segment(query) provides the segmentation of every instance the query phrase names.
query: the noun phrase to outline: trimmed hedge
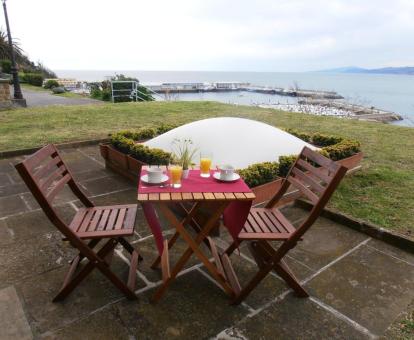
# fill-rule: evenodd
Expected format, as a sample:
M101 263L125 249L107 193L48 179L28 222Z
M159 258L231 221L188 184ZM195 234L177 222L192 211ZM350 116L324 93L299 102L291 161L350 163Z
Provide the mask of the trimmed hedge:
M361 146L359 142L355 140L347 139L338 136L326 135L317 133L313 134L307 133L292 129L286 129L287 132L305 141L321 148L318 153L335 161L349 157L361 151ZM241 176L250 187L252 187L267 183L273 180L278 176L285 178L296 159L298 155L287 155L285 156L280 156L277 162L272 163L268 162L254 164L245 169L239 170ZM278 164L277 169L272 167L272 175L265 171L269 171L269 164Z
M144 163L155 165L168 165L172 158L172 154L157 148L150 148L138 143L140 141L149 139L173 129L175 126L163 124L156 128L143 128L137 131L124 130L112 135L111 138L111 144L119 150Z
M239 174L244 180L249 187L253 187L257 186L276 180L279 174L279 164L276 162L265 162L261 163L257 163L252 165L244 169L238 171Z
M120 151L129 155L147 164L160 165L168 165L173 155L160 149L150 148L136 142L153 138L170 130L177 126L171 125L165 125L163 124L157 127L143 128L137 131L123 130L111 136L111 144ZM290 129L286 131L305 141L321 148L319 153L335 161L349 157L359 152L361 147L358 141L335 136L320 134L319 133L311 134ZM239 169L238 172L248 186L253 187L261 185L275 180L279 177L285 177L298 156L296 155L279 156L278 162L266 162L253 164L244 169Z

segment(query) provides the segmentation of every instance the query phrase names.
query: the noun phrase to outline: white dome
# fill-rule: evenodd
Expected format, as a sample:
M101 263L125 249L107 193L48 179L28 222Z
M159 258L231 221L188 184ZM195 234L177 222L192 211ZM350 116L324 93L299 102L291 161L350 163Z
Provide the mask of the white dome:
M213 164L217 165L224 164L230 164L236 168L244 168L252 164L267 161L277 161L280 155L284 155L299 154L303 147L307 146L313 149L318 149L313 146L294 136L282 130L261 122L240 118L221 117L202 120L190 123L171 130L144 143L146 145L153 148L158 148L168 151L172 151L172 144L175 139L192 139L194 147L201 151L210 151L213 155ZM194 162L198 162L198 154L194 160Z

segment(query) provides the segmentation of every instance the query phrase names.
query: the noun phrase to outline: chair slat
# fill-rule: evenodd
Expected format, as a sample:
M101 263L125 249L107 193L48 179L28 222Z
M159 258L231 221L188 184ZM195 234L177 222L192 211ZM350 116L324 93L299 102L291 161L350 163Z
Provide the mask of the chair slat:
M108 219L107 226L106 224L105 230L113 230L115 225L115 221L116 221L119 211L120 210L114 209L112 209Z
M262 230L259 225L255 218L253 216L251 212L248 216L248 220L249 224L254 231L261 234Z
M52 188L46 196L50 203L54 198L63 188L71 179L71 178L70 174L67 174L57 182Z
M55 167L59 167L63 162L59 156L57 156L53 158L47 163L36 171L33 176L36 180L39 180L48 173L52 169Z
M301 153L301 155L326 168L332 171L336 171L339 167L339 165L327 158L323 156L318 153L311 150L310 148L304 147L304 148Z
M332 178L333 177L323 172L324 168L316 168L309 163L301 159L298 159L297 161L297 165L298 165L310 172L313 175L319 178L325 182L325 183L329 183L331 180Z
M76 232L82 222L87 212L87 210L86 208L82 208L80 209L79 209L77 214L76 214L74 219L72 221L69 226L70 229Z
M67 172L67 170L63 165L57 168L56 169L56 170L45 179L39 182L40 184L40 189L43 193L47 192L47 190L53 182L65 175Z
M317 195L315 194L310 190L301 182L292 176L290 176L286 179L299 190L309 199L310 199L315 205L318 200L319 199Z
M133 229L134 227L134 221L136 217L136 206L132 206L134 207L129 206L127 209L124 225Z
M34 168L48 157L49 157L56 153L56 148L52 145L50 144L46 146L39 150L27 159L23 161L24 164L29 171L32 171Z
M102 217L100 221L97 229L95 230L104 230L106 226L108 218L110 211L111 210L107 209L103 211Z
M88 231L95 231L98 225L100 219L102 215L103 211L102 209L94 209L95 211L95 213L91 221L89 226Z
M117 230L121 229L124 222L125 217L127 208L123 208L119 210L118 218L117 218L114 229Z
M277 233L284 232L284 229L279 220L273 215L271 210L265 211L268 209L264 210L263 210L262 214L266 215L269 220L271 221L272 225L272 226L269 225L273 232L279 232Z
M285 229L287 232L291 233L295 232L296 229L294 227L286 217L281 213L279 209L272 209L272 212L281 223L281 224Z
M263 233L267 233L271 232L267 225L271 221L267 221L266 216L264 220L262 217L256 209L255 208L252 212L252 216L257 223L258 226Z
M94 210L90 209L85 216L77 231L78 232L84 232L86 231L93 216L94 212Z
M227 200L228 199L235 199L235 197L233 193L224 193L224 194Z
M325 190L325 188L309 176L297 168L296 167L292 169L292 173L304 182L309 185L309 186L320 194Z

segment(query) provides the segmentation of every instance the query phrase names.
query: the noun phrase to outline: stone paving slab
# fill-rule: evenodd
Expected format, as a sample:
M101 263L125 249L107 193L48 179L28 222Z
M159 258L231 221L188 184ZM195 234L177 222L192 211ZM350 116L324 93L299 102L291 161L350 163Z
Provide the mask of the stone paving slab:
M323 339L365 339L370 337L358 331L350 325L314 303L309 299L294 298L293 294L289 294L286 298L279 302L273 304L263 312L247 318L239 323L234 327L223 332L218 337L218 339Z
M0 290L0 338L3 340L12 340L16 339L23 340L29 340L33 338L30 326L27 320L18 296L14 287L10 286Z
M0 161L0 287L7 288L13 285L17 291L15 305L21 307L35 338L64 339L78 339L80 330L86 339L94 339L215 338L248 338L253 339L304 338L309 339L335 338L356 339L386 334L386 329L398 315L406 311L414 297L414 255L410 254L324 218L320 218L285 260L311 295L311 299L300 299L293 296L284 282L274 274L268 276L241 306L230 306L226 295L212 280L208 273L193 255L186 270L171 287L158 305L150 304L149 299L160 282L161 272L150 269L150 265L157 255L155 244L140 207L138 209L135 233L129 239L145 259L138 265L137 282L138 301L127 301L119 291L96 270L62 303L50 302L61 286L70 259L75 253L48 220L22 182L12 165L24 158L16 157ZM63 151L63 157L86 193L96 205L128 204L136 202L136 187L105 168L97 145ZM247 282L256 270L254 263L246 245L242 245L231 257L242 284ZM65 221L69 221L81 204L70 192L66 191L56 199L56 208ZM128 255L117 247L113 262L114 270L126 279ZM286 207L283 211L297 227L308 212L298 207ZM180 240L170 253L173 264L186 248L186 244ZM224 249L232 239L224 230L217 240L219 248ZM163 225L165 237L171 237L173 230Z
M377 251L373 248L363 245L345 258L338 262L309 282L308 286L311 294L363 326L375 334L381 335L402 310L406 308L414 297L414 267L402 261Z

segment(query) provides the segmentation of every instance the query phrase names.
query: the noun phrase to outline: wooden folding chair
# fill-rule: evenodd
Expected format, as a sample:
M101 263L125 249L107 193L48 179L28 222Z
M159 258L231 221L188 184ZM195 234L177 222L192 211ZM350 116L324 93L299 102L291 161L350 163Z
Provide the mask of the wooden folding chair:
M127 241L124 237L133 235L137 208L137 205L126 205L95 207L75 182L69 169L67 168L54 145L47 145L20 163L16 165L16 169L49 219L79 253L71 262L71 265L60 291L53 301L63 300L95 267L131 300L136 298L135 292L136 270L138 261L142 259L137 252ZM71 223L67 225L58 215L52 204L54 199L62 190L67 185L85 206L77 211ZM119 242L131 256L128 280L126 284L111 271L110 264L115 247ZM80 263L85 257L89 262L76 273ZM105 243L98 251L94 250L100 241L106 239Z
M227 248L223 255L229 257L239 244L243 241L249 241L249 248L259 268L258 272L244 288L240 288L232 302L238 304L259 284L270 271L275 271L295 292L300 298L309 296L289 268L283 258L297 243L316 220L346 173L347 169L331 160L308 148L304 148L282 183L281 187L264 208L252 208L245 224L237 239ZM301 194L312 203L313 207L308 216L297 229L288 220L276 207L287 191L291 185ZM281 241L282 243L276 250L272 247L269 241Z

